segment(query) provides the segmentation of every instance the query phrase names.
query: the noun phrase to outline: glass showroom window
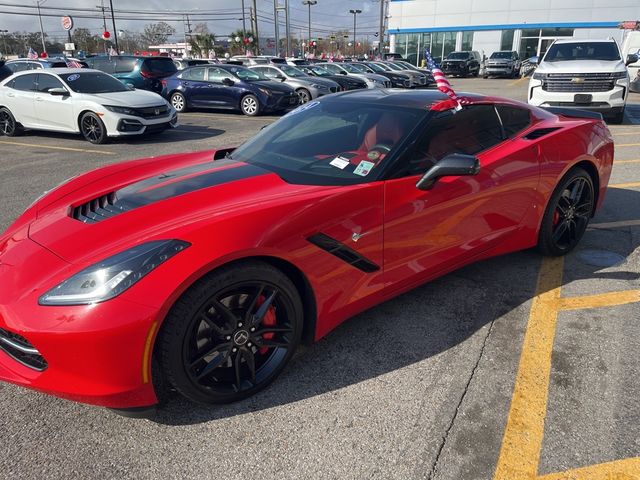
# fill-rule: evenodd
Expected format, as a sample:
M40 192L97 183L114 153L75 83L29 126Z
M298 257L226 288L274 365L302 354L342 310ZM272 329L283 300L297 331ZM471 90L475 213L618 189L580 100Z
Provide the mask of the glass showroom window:
M462 33L462 39L461 50L464 51L471 51L472 49L473 44L474 32L472 31L466 31Z
M514 30L503 30L501 33L501 43L500 50L505 51L509 51L513 49Z

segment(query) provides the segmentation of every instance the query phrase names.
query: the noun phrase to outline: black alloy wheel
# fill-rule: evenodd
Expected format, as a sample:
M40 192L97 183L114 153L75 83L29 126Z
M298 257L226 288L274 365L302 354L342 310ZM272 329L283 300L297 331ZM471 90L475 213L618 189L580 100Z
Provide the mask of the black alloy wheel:
M312 98L311 93L307 90L303 88L302 88L296 91L298 95L300 100L300 104L304 104L307 103L312 100Z
M21 128L13 116L11 112L7 108L3 107L4 108L0 108L0 134L11 137L17 135L21 133Z
M542 221L538 244L538 248L544 255L555 256L564 255L574 249L584 235L593 212L595 201L595 193L592 180L588 173L579 167L569 172L555 190L549 202Z
M262 262L247 262L235 266L225 267L206 276L186 293L174 306L166 319L159 345L162 369L170 383L184 396L196 402L217 404L235 401L251 395L266 387L281 372L299 344L302 330L302 304L296 289L287 276L272 266Z
M80 121L80 128L82 134L86 140L93 144L102 144L106 142L107 136L106 127L100 118L95 114L91 112L87 112L82 117Z

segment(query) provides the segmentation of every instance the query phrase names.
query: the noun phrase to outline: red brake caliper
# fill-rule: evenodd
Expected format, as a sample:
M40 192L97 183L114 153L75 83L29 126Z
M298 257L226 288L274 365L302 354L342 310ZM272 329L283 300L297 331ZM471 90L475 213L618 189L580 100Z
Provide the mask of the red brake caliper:
M276 316L275 309L272 305L265 315L261 325L265 327L270 327L276 325ZM274 338L275 333L265 333L262 337L266 340L270 340ZM259 308L265 300L265 296L261 296L257 303L257 307ZM261 355L267 353L268 349L267 347L262 347L259 351Z

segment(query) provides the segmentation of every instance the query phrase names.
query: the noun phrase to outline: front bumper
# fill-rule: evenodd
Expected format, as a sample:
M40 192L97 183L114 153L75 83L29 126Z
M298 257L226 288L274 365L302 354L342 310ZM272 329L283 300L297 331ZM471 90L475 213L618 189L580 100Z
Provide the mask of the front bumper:
M178 126L178 116L176 111L172 109L169 114L153 118L145 118L136 116L119 114L112 112L107 112L101 117L104 123L109 137L114 137L139 135L169 128L174 128Z
M614 112L619 111L625 107L628 90L628 84L615 84L612 90L601 92L553 92L542 90L542 81L535 79L531 79L529 84L528 95L528 103L540 107L551 106L575 108L605 112L609 111Z
M466 64L448 64L442 66L442 70L445 75L466 75L470 72Z
M111 408L147 407L158 403L151 380L150 363L151 346L160 315L158 310L120 297L95 305L61 307L41 306L37 300L51 280L45 272L57 272L51 275L63 275L73 267L26 237L26 230L10 239L0 239L3 253L0 257L0 330L22 336L47 363L43 369L32 368L19 361L5 348L0 348L0 380L71 400Z
M484 75L488 76L510 76L514 74L515 69L514 65L504 64L506 65L487 65Z
M299 105L300 97L294 92L288 94L273 94L265 99L265 111L277 111L284 110L295 107Z

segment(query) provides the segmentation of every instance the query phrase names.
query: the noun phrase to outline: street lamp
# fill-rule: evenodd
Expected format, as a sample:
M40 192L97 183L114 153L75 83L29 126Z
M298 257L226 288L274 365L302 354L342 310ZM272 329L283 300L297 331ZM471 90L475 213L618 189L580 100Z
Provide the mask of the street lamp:
M311 53L311 48L310 44L311 38L311 6L315 5L317 4L317 0L305 0L301 3L308 6L308 40L309 46L308 53Z
M46 54L46 47L45 43L44 32L41 15L40 6L46 2L48 0L36 0L38 13L40 27L41 33L41 37L43 50Z
M356 9L351 9L350 8L349 13L353 14L354 18L354 25L353 46L353 55L355 58L356 54L356 15L362 13L362 10Z

